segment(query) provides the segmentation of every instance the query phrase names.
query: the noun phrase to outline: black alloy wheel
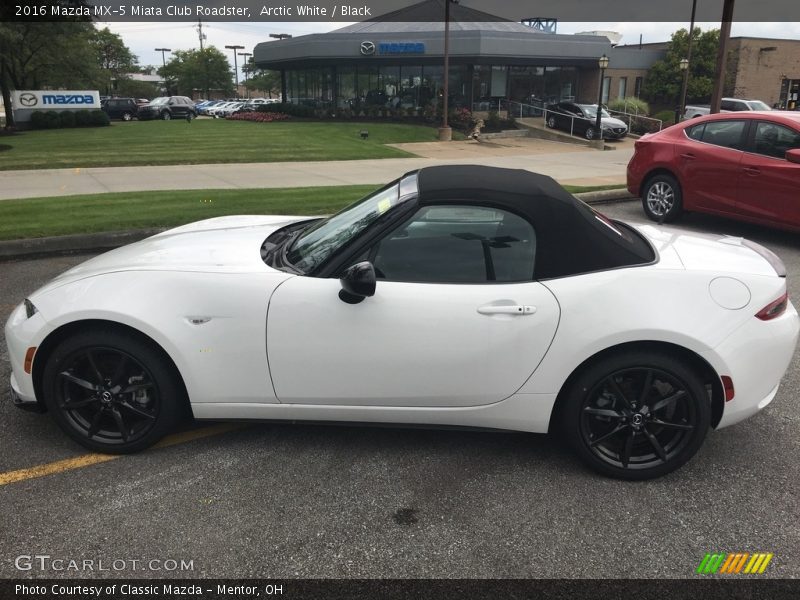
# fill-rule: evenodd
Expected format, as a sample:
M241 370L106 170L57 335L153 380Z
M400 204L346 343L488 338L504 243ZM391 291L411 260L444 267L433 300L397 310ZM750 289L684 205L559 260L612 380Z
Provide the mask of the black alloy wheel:
M51 355L45 368L44 381L45 402L62 429L74 439L88 448L111 453L125 453L138 451L153 444L171 429L180 413L181 388L171 366L167 366L163 356L148 344L137 338L114 332L97 332L77 335L62 342Z
M697 375L684 364L671 357L654 354L638 354L611 358L596 364L579 376L569 396L564 422L570 442L584 461L600 473L625 479L640 480L661 476L678 468L690 459L701 446L710 423L710 402L705 387Z
M164 120L169 120L171 119L171 115L169 111L163 111L161 115L161 118Z

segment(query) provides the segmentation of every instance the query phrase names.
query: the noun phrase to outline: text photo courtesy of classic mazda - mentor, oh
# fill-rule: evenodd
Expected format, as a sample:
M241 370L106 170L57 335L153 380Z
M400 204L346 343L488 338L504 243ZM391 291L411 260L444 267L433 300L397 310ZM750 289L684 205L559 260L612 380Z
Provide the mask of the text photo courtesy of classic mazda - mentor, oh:
M330 217L236 216L215 218L179 227L99 256L64 273L30 295L12 312L5 329L12 369L11 386L19 407L48 411L70 437L92 450L121 454L146 448L170 431L187 409L198 419L302 420L476 427L533 432L560 431L587 465L608 476L630 479L656 478L681 466L700 449L709 428L723 428L746 419L771 403L795 350L800 322L787 294L786 270L778 257L763 246L732 236L687 233L656 225L632 225L606 218L565 191L551 178L526 171L465 165L430 167L411 172Z

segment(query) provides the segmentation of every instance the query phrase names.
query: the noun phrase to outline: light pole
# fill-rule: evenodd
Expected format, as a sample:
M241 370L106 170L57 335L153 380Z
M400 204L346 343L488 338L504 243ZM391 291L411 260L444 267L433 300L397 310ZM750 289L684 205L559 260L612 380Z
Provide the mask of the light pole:
M226 45L225 48L233 51L234 62L234 66L236 97L239 98L238 68L237 55L237 50L241 50L244 49L244 46L238 45Z
M603 86L604 80L604 74L609 65L609 59L604 53L598 60L598 65L600 69L600 77L597 107L596 113L595 130L597 138L602 144L602 128L601 123Z
M450 6L451 0L445 0L444 40L443 103L442 125L439 130L439 141L450 141L452 138L452 131L448 124L448 116L449 104L448 100L449 92L449 34Z
M678 123L685 112L685 108L689 74L688 67L691 61L692 56L693 38L693 34L695 21L697 0L693 0L690 26L688 40L687 54L685 59L681 60L681 68L683 71L683 76L680 100L679 113L676 117L676 123ZM683 67L683 61L686 60L686 68Z
M675 111L675 124L679 123L684 112L684 107L686 91L686 84L688 73L689 61L686 57L679 61L679 68L682 73L682 82L683 80L681 95Z
M154 50L162 53L162 66L163 68L162 73L164 77L164 84L165 90L169 95L169 89L167 85L165 69L166 65L165 58L165 52L172 52L172 50L168 48L155 48Z
M243 57L243 66L242 70L244 75L244 80L247 81L248 77L248 57L252 56L252 53L241 52L237 54ZM250 90L246 86L247 94L248 101L250 97Z
M293 38L291 34L281 33L271 33L268 37L280 40Z

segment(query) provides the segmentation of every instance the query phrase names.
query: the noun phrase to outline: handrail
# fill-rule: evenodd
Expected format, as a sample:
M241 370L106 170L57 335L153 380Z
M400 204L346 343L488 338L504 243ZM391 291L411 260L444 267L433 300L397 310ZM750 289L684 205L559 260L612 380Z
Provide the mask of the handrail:
M659 132L663 127L663 121L655 118L643 116L637 113L630 113L622 111L611 110L606 108L607 112L611 114L621 115L623 117L627 117L627 121L629 132L631 128L631 122L634 118L639 121L648 121L657 123Z

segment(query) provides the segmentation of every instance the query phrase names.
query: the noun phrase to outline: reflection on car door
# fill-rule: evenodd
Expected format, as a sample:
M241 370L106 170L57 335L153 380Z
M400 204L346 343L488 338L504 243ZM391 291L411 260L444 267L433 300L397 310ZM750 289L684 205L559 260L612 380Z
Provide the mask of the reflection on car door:
M736 203L738 196L738 182L747 126L747 120L717 120L700 124L687 130L688 139L677 144L675 150L679 173L685 191L684 206L689 209L696 207L705 210L724 214L736 212Z
M783 125L766 121L759 121L754 123L748 146L749 151L744 154L741 165L741 174L738 187L739 196L737 205L740 214L754 219L789 224L800 228L800 164L788 162L784 156L787 150L800 148L800 132Z

